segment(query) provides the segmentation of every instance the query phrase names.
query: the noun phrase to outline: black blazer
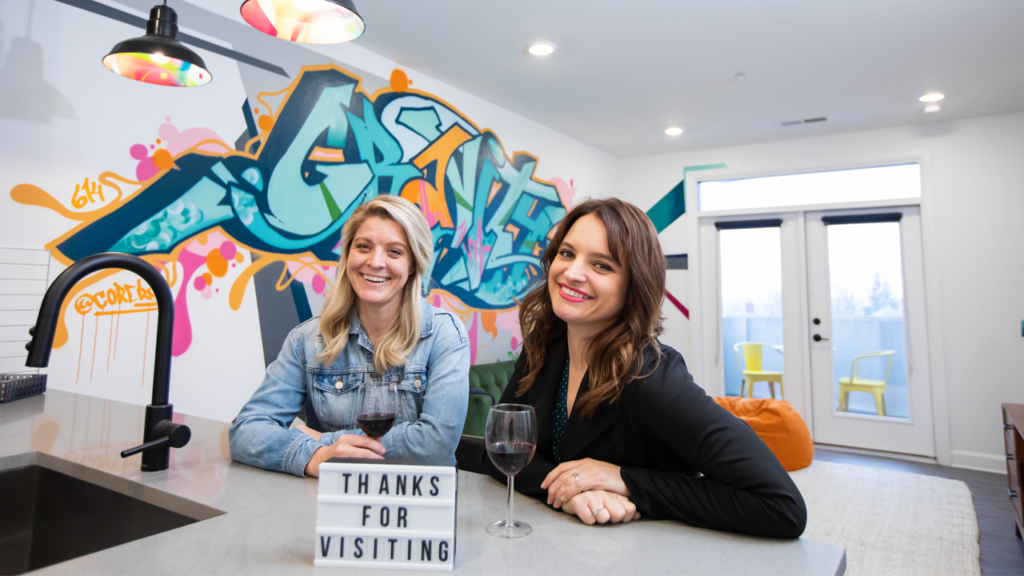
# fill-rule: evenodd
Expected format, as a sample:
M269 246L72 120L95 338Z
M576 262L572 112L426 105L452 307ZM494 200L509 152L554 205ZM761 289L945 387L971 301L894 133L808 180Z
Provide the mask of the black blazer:
M589 418L581 418L577 409L570 415L560 443L562 462L590 458L620 465L623 480L638 511L646 518L679 520L695 526L755 535L795 538L801 535L806 523L806 508L799 490L773 454L747 424L716 404L692 379L679 352L659 343L662 354L659 363L653 350L646 350L641 374L651 374L628 384L618 403L601 405ZM535 408L538 421L538 446L533 460L515 479L516 490L545 502L548 494L539 485L555 466L550 435L555 401L567 354L567 340L564 333L549 345L545 363L534 384L524 396L516 396L520 379L527 369L525 359L521 356L500 402L529 404ZM490 463L480 440L463 442L457 455L461 468L487 474L504 482L506 477ZM576 399L589 391L589 375L584 376Z

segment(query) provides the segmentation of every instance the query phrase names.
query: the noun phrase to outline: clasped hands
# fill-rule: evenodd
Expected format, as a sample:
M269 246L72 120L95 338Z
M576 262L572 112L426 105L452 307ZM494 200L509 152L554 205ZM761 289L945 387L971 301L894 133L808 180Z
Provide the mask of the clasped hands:
M319 465L333 457L382 459L385 449L380 440L356 434L342 434L331 446L323 446L317 449L306 465L304 471L306 476L319 477ZM319 441L322 434L304 425L296 425L295 429Z
M587 458L579 460L562 463L550 472L542 483L540 488L548 490L547 503L569 514L574 514L587 525L626 522L638 519L640 515L635 506L628 498L629 492L621 477L620 467L603 461Z

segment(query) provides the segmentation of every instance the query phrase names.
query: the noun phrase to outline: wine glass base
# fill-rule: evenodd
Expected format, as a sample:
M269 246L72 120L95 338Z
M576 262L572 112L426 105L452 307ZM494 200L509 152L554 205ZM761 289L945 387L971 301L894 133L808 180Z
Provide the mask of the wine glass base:
M489 525L486 529L490 535L501 538L520 538L526 536L532 532L532 527L524 522L512 519L511 521L505 520L500 520Z

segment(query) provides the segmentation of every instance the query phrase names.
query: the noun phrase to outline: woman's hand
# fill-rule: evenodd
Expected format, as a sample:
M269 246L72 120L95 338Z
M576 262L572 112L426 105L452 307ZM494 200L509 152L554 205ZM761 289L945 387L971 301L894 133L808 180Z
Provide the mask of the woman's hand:
M307 426L300 424L296 424L294 429L298 430L311 437L315 440L319 441L322 433L316 431L312 429Z
M383 445L379 440L356 434L343 434L332 445L318 448L306 465L304 472L306 476L318 477L320 464L334 457L347 458L382 459L385 449Z
M561 508L564 512L575 515L586 524L627 523L640 518L640 513L636 511L636 506L627 498L618 494L602 490L593 490L580 493L563 503Z
M587 458L583 460L564 462L551 471L542 483L540 488L548 490L547 504L557 508L577 495L583 492L593 490L602 490L628 497L629 493L621 477L620 467L603 461Z

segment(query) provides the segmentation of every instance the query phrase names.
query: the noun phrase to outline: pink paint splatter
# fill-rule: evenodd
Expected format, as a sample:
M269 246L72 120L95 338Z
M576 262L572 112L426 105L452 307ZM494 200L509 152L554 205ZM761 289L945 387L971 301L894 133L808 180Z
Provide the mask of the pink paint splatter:
M160 170L155 164L152 157L145 157L138 163L136 170L136 176L139 181L145 181L150 179L157 175L160 171Z
M313 277L312 282L312 287L315 293L319 294L323 293L326 287L326 282L322 276L318 274Z
M168 121L161 125L158 130L159 137L167 143L167 150L174 156L191 148L205 140L212 140L225 141L215 132L207 128L191 128L181 131ZM214 152L223 152L223 147L213 144L204 144L197 149Z
M471 366L476 364L477 350L477 343L478 339L477 334L477 324L478 314L474 313L471 319L468 334L470 341Z
M237 252L237 248L235 244L229 241L224 241L220 246L220 250L223 257L227 260L233 259Z
M180 356L186 352L192 343L192 329L188 311L187 288L193 275L198 268L205 264L206 260L205 255L199 255L190 250L203 247L196 241L192 241L186 249L181 251L178 257L178 262L183 266L183 281L175 298L174 332L172 344L172 356ZM210 289L203 279L203 287L199 289L204 292Z
M565 206L567 210L571 210L573 205L573 200L577 190L574 183L574 179L570 179L568 185L562 178L551 178L551 182L554 183L560 199Z
M201 291L203 290L208 286L204 277L200 275L196 277L193 283L194 289Z

